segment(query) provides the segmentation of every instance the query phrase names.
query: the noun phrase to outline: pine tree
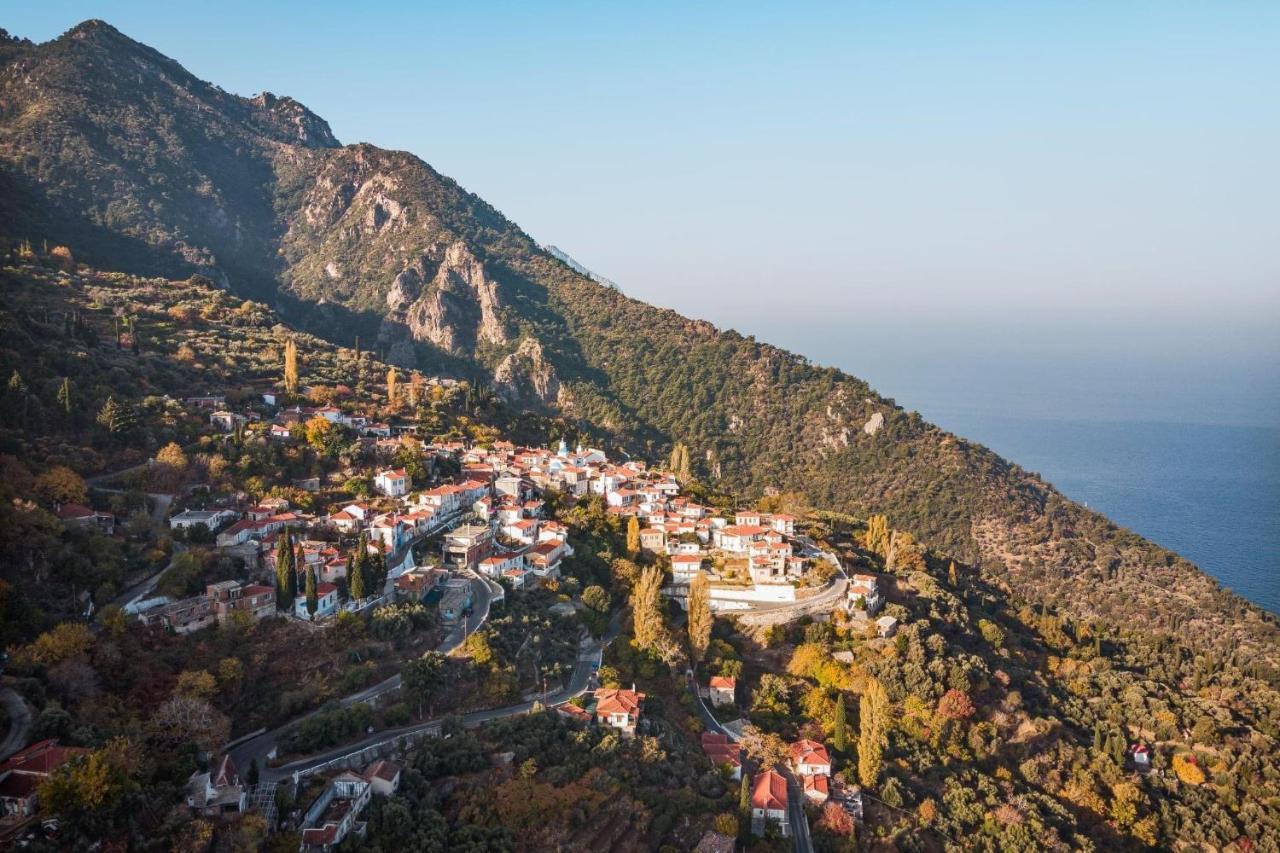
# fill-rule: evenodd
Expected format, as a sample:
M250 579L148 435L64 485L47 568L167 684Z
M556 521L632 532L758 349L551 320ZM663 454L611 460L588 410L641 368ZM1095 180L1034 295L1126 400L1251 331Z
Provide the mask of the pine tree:
M292 610L296 593L296 572L294 564L294 552L289 529L282 530L278 538L275 562L276 574L277 606L278 610L287 611Z
M317 577L314 567L308 567L305 584L305 589L306 607L309 615L313 618L318 609Z
M349 581L349 590L351 598L357 600L361 600L368 596L365 572L365 564L367 560L367 549L365 542L364 534L361 534L350 562Z
M860 700L860 734L858 748L858 772L860 781L864 787L873 788L880 774L887 739L886 730L888 710L888 697L883 687L877 680L870 680Z
M832 737L833 748L839 754L844 754L848 749L847 717L844 694L840 693L837 698Z
M640 531L638 517L633 514L629 519L627 528L626 539L626 549L629 554L634 556L640 551Z
M131 407L117 402L113 396L109 396L97 416L97 423L102 426L112 435L118 435L132 430L136 423L136 416Z
M690 585L688 596L688 630L691 659L696 663L701 661L709 645L713 620L710 608L710 584L706 574L699 571Z
M299 381L297 354L296 344L293 338L289 338L285 343L284 358L284 374L283 379L286 392L291 395L296 393Z

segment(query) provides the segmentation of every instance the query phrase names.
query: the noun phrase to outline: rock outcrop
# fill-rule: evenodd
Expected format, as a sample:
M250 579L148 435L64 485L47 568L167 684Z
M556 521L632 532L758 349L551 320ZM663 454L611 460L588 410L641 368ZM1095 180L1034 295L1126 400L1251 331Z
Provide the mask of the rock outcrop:
M501 362L494 373L494 387L499 396L511 403L547 406L564 403L561 385L553 367L545 357L541 344L535 338L529 337L522 340L518 348Z
M503 345L510 339L502 315L503 305L497 283L487 275L484 266L460 240L447 245L433 244L397 275L386 297L386 313L379 339L403 364L413 349L404 347L405 341L429 343L451 355L474 355L478 344Z

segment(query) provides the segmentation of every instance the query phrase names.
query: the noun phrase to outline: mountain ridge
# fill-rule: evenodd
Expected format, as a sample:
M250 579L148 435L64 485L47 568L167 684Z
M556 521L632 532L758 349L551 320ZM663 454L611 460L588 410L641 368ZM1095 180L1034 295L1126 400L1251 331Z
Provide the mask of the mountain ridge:
M887 512L896 524L965 559L1016 595L1103 622L1132 618L1136 589L1149 597L1153 628L1197 634L1208 646L1246 646L1271 666L1278 658L1274 619L1221 588L1191 564L1067 500L1047 483L982 447L940 430L848 374L714 325L636 301L571 269L487 203L409 152L388 151L365 142L341 146L323 120L289 97L229 95L102 22L89 21L42 45L10 39L0 47L0 183L4 238L48 238L107 268L177 277L199 272L238 294L272 303L291 323L348 346L358 337L403 367L481 378L512 403L565 415L629 448L659 454L677 440L694 449L696 474L722 480L744 494L799 490L815 503L849 513Z

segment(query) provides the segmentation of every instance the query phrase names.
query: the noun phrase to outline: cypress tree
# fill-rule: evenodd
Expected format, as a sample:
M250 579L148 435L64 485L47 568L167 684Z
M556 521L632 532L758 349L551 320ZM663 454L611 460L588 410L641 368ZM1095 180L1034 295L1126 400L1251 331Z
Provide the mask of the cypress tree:
M308 567L305 585L306 608L310 616L313 618L318 608L317 578L314 567Z
M364 535L362 534L351 559L349 577L349 591L352 599L361 600L368 596L364 566L367 561L367 550L365 543Z
M277 606L278 610L287 611L292 609L294 600L296 596L296 572L294 566L294 556L290 533L287 528L282 530L278 538L276 556L276 576Z
M748 837L750 833L751 815L751 792L749 774L743 773L741 777L738 808L739 812L740 836L744 838Z
M1094 751L1099 753L1103 752L1104 746L1104 739L1101 727L1094 730L1093 747Z
M847 717L844 694L840 693L837 699L832 739L833 748L838 753L843 755L848 749Z

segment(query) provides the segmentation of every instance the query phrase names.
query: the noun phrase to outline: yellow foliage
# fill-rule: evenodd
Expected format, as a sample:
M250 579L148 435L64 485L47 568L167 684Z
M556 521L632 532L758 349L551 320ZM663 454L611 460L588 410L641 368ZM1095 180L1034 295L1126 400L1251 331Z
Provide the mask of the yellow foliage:
M1205 772L1196 762L1194 756L1188 753L1180 753L1173 756L1172 763L1173 769L1178 778L1186 784L1197 785L1203 784L1206 780Z

